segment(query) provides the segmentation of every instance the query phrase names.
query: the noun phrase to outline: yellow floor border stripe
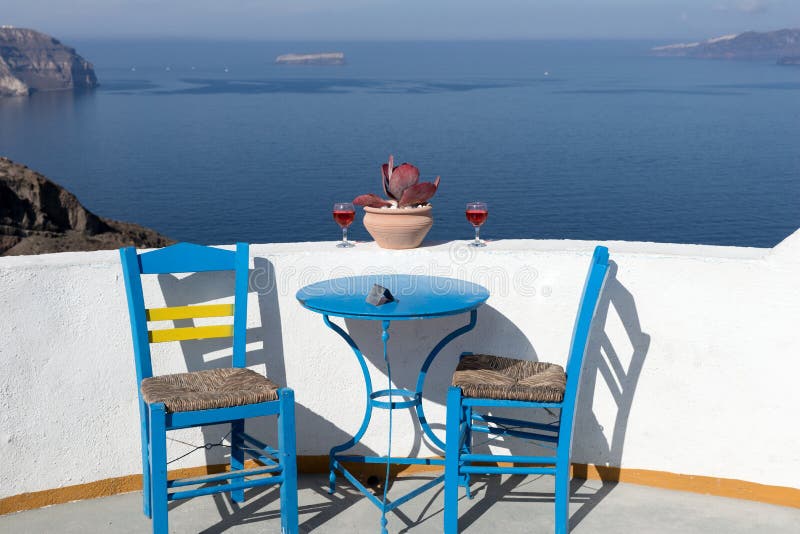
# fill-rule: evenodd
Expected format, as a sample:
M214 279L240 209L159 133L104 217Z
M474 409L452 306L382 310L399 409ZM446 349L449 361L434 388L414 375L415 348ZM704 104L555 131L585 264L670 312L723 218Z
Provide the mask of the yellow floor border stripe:
M573 464L572 473L575 478L629 483L660 488L748 500L796 508L800 508L800 488L774 486L733 479L670 473L661 471L577 464ZM142 475L129 475L81 484L11 496L0 499L0 515L80 500L90 499L141 490ZM325 473L328 469L328 456L300 456L298 460L298 470L302 473ZM215 465L173 470L169 472L169 478L195 477L227 471L228 465ZM359 477L366 477L371 475L382 476L386 467L376 464L351 464L353 474ZM411 476L418 473L441 470L440 466L398 466L393 471L394 476ZM248 461L246 467L255 467L255 463Z

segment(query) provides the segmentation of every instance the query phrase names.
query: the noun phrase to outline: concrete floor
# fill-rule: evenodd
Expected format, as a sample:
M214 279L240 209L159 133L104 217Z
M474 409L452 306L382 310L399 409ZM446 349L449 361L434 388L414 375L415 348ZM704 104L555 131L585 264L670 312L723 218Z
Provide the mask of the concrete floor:
M800 522L800 509L781 507L746 501L664 490L628 484L604 484L598 481L574 480L570 524L574 533L725 533L797 533ZM474 500L460 499L460 529L466 533L551 533L553 528L552 477L476 477L473 482ZM141 493L137 492L0 516L0 533L148 533L150 524L141 512ZM171 533L280 533L280 526L277 490L258 488L247 494L248 501L234 508L226 497L217 495L172 503L169 515ZM379 513L376 507L347 484L342 484L334 496L327 495L325 475L300 477L300 524L302 533L379 533ZM442 523L442 487L438 486L400 507L399 512L388 515L388 532L440 533ZM421 478L401 478L391 487L390 496L397 496L425 481Z

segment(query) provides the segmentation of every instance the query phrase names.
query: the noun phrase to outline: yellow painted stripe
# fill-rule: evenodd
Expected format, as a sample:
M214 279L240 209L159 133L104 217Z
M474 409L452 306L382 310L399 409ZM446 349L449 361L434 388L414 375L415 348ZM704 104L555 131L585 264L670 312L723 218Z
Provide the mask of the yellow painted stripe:
M148 331L149 342L154 343L199 339L227 337L233 336L233 325L215 325L211 326L205 326L178 328L155 330Z
M800 508L800 488L768 485L742 480L708 476L673 473L653 470L578 464L572 464L572 473L574 477L590 480L600 480L604 482L621 482L660 488L676 491L681 491L762 502L787 507Z
M613 482L618 481L661 488L743 499L789 507L800 508L800 488L764 485L746 481L713 477L685 475L658 471L577 464L573 464L572 473L575 478L596 479ZM142 486L142 475L129 475L120 477L0 498L0 515L52 505L140 490ZM230 469L228 464L220 464L169 471L168 479L200 476L224 472ZM302 473L327 473L329 458L325 456L297 456L298 471ZM379 464L353 464L349 467L356 476L365 479L370 475L383 476L384 472ZM405 467L397 476L413 476L428 471L441 471L441 466L414 465ZM258 463L247 459L245 468L257 467Z
M148 321L177 320L184 319L232 316L234 312L233 304L213 304L211 305L203 305L183 306L160 308L152 308L146 310L146 316Z

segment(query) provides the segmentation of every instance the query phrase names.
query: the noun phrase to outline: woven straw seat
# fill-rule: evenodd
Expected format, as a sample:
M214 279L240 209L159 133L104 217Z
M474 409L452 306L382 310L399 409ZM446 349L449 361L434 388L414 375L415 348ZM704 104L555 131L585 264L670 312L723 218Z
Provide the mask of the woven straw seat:
M550 363L522 360L505 357L480 354L466 356L461 359L453 376L452 385L461 388L464 397L541 402L562 402L566 384L566 376L562 366Z
M167 412L181 412L238 406L263 402L277 400L279 386L271 380L248 368L221 368L193 372L164 375L143 379L141 385L142 396L147 404L164 403Z

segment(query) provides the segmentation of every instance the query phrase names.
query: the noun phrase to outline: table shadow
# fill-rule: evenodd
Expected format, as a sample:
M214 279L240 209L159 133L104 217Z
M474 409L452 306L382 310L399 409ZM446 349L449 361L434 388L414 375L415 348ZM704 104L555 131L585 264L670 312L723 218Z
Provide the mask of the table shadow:
M423 406L427 420L440 439L444 440L444 421L431 420L429 405L436 404L443 407L446 403L446 393L460 354L465 351L477 351L494 346L509 354L515 354L522 358L535 359L535 350L526 337L511 320L490 305L483 305L478 310L478 318L476 326L473 330L455 339L440 352L428 370L423 393ZM432 348L449 333L469 323L469 314L425 320L393 321L389 329L390 336L388 348L393 387L415 390L420 368ZM389 386L381 339L381 321L348 319L344 321L345 328L358 345L367 361L380 371L380 376L372 376L374 390L385 389ZM416 410L410 407L408 410L396 410L395 414L407 413L412 419L414 432L412 448L407 455L416 456L421 452L423 443L443 454L427 437L419 426ZM413 339L414 343L403 343L403 339ZM425 347L421 353L413 347Z

